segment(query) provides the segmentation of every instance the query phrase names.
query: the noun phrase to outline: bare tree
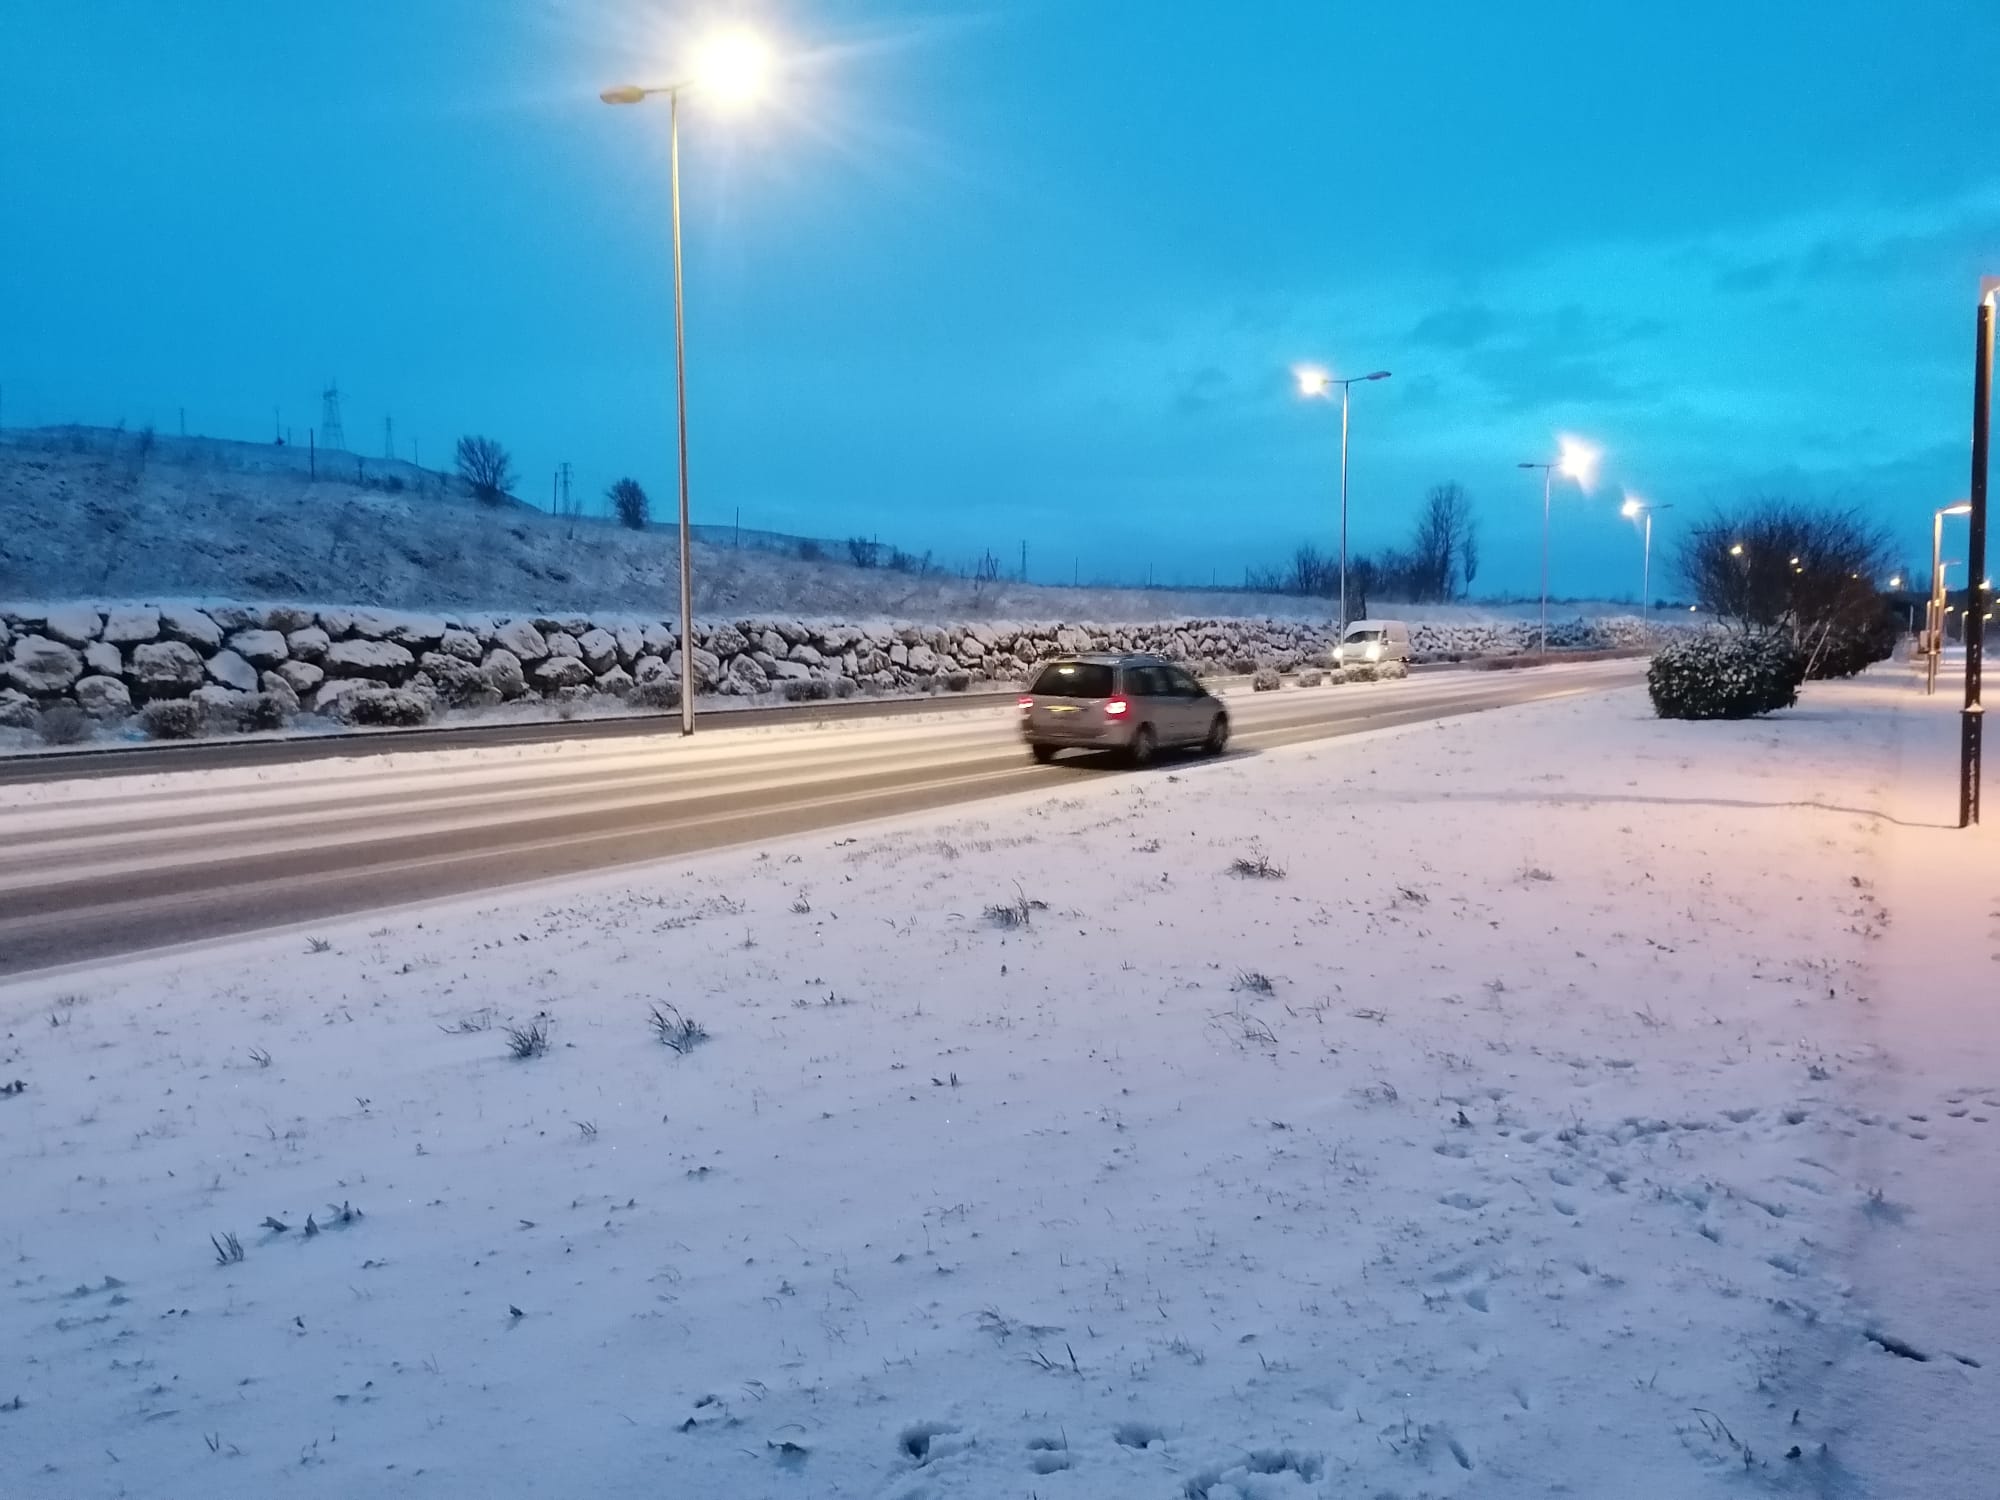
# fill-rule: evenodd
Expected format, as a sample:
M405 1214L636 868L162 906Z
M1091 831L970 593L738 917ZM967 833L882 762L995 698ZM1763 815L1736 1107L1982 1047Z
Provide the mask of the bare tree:
M1466 538L1473 526L1470 497L1460 484L1449 482L1432 486L1414 527L1411 549L1413 565L1412 596L1419 602L1440 601L1452 597L1455 579L1462 566Z
M861 537L850 537L846 544L850 562L857 568L867 569L877 567L881 560L882 550L880 543Z
M1789 635L1811 663L1839 639L1873 629L1886 610L1877 585L1889 566L1889 540L1882 527L1853 508L1817 508L1780 497L1760 498L1695 525L1685 534L1678 556L1679 568L1698 605L1745 632L1772 631Z
M456 449L456 468L476 497L488 503L496 503L510 493L514 480L510 456L498 441L484 436L469 435L459 438Z
M632 530L643 531L649 522L649 499L641 485L629 476L620 478L609 487L607 495L614 513L622 525Z
M1465 593L1469 596L1479 568L1480 558L1480 548L1477 522L1469 519L1460 545L1459 567Z

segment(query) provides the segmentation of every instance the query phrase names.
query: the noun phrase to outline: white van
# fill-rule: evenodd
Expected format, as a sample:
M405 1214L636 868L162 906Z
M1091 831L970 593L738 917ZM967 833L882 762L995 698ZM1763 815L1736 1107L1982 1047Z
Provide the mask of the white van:
M1336 665L1398 662L1407 663L1411 655L1409 631L1406 623L1398 620L1369 619L1351 623L1335 653Z

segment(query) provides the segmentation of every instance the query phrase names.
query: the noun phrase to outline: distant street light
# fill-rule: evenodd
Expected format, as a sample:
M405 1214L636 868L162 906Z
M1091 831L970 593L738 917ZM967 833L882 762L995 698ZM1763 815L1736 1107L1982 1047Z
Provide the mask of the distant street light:
M1546 656L1549 583L1549 541L1552 473L1559 472L1576 481L1580 488L1587 490L1600 455L1597 449L1577 440L1565 437L1560 440L1558 458L1551 462L1520 462L1517 468L1544 471L1544 481L1541 568L1540 653Z
M1942 525L1944 517L1969 514L1972 508L1969 501L1960 501L1934 511L1933 543L1930 596L1927 605L1927 694L1934 692L1941 648L1941 627L1946 595L1945 571L1950 562L1942 557Z
M1303 367L1295 371L1300 395L1310 398L1328 398L1332 386L1339 385L1341 397L1342 433L1340 499L1340 593L1338 638L1343 638L1348 624L1347 593L1348 526L1348 466L1350 389L1353 384L1392 378L1389 370L1376 371L1365 376L1337 379L1318 367Z
M1671 503L1664 505L1655 505L1629 495L1621 508L1621 514L1628 519L1644 518L1644 539L1642 557L1642 619L1650 617L1650 587L1649 580L1651 540L1654 512L1674 507Z
M1732 557L1741 557L1745 549L1741 543L1736 543L1731 545L1729 552Z
M677 424L681 688L682 734L694 734L694 648L687 434L678 118L681 93L690 89L704 90L729 104L745 104L762 94L772 67L769 50L762 40L746 30L720 32L697 49L689 77L662 86L618 85L601 91L602 103L629 106L663 94L669 99L670 164Z

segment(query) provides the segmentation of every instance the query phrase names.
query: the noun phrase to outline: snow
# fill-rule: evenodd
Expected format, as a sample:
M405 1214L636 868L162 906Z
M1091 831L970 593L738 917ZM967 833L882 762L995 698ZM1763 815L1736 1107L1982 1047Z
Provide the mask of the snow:
M1656 723L1638 692L1592 695L1038 793L524 893L364 918L0 987L1 1149L10 1205L0 1424L12 1494L801 1496L1098 1497L1971 1495L1989 1490L2000 1317L1989 1266L2000 1180L2000 1023L1993 1014L2000 862L1992 833L1949 830L1952 714L1899 669L1809 689L1799 710L1742 725ZM670 1003L711 1033L683 1057L654 1043L648 1010ZM548 1053L514 1061L502 1032L542 1019ZM200 773L216 798L255 795L262 772ZM1269 858L1282 880L1231 875L1236 858Z
M323 475L347 472L355 457L321 458L321 479L300 472L304 453L262 445L158 436L149 456L138 455L135 436L94 429L9 431L0 442L0 603L71 598L202 602L264 600L436 610L628 612L654 620L675 614L678 548L670 528L634 533L601 518L559 518L526 506L487 507L462 494L374 488ZM1056 620L1126 623L1193 617L1326 619L1329 602L1225 590L1027 585L1007 579L984 584L936 571L922 577L835 562L806 562L756 546L735 547L696 541L696 610L703 619L764 613L871 625L883 621ZM1532 603L1423 606L1422 617L1441 621L1528 617L1540 610ZM419 473L408 465L366 458L366 473L413 486ZM1629 605L1565 602L1558 611L1564 619L1630 613Z

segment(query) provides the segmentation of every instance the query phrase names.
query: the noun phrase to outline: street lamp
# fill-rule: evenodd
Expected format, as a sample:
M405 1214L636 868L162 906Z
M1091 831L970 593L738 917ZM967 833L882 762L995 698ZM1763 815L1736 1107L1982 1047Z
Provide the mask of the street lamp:
M694 643L691 564L691 529L689 501L678 117L682 92L692 89L704 90L728 104L745 104L762 94L772 66L767 45L751 31L731 30L713 36L695 52L693 70L680 81L660 86L618 85L601 91L601 102L612 105L633 105L663 94L669 101L670 162L677 440L682 734L694 734Z
M1991 381L1994 358L1994 317L2000 298L2000 276L1982 279L1975 323L1975 358L1967 562L1968 592L1965 695L1961 718L1961 752L1959 825L1964 828L1979 821L1983 712L1981 693L1985 625L1986 533L1988 502L1989 439L1992 397Z
M1950 563L1942 557L1942 525L1944 517L1969 514L1972 508L1969 501L1961 501L1935 510L1934 516L1930 598L1927 607L1927 694L1934 692L1940 653L1940 635L1946 595L1945 572Z
M1541 568L1540 654L1546 656L1549 583L1549 532L1552 473L1559 472L1576 481L1580 488L1587 490L1600 455L1598 449L1574 439L1565 437L1560 439L1558 456L1553 462L1521 462L1516 467L1528 470L1539 469L1544 472L1543 518Z
M1342 423L1340 506L1340 615L1338 637L1343 638L1348 624L1347 596L1348 518L1348 464L1350 388L1354 384L1391 378L1391 372L1383 370L1359 377L1337 379L1318 367L1301 367L1295 372L1300 395L1310 398L1328 398L1334 385L1340 386Z
M1636 497L1628 496L1621 508L1621 514L1628 519L1635 519L1644 516L1644 538L1642 560L1642 618L1650 618L1650 589L1649 580L1651 540L1654 512L1674 507L1672 503L1657 506Z

